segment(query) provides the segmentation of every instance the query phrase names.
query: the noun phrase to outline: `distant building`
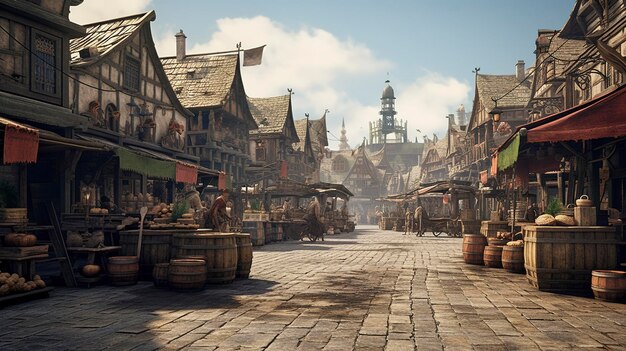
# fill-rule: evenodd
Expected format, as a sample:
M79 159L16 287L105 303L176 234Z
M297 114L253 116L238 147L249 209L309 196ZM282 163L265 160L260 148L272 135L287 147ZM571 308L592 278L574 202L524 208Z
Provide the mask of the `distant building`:
M396 120L395 101L395 93L388 80L382 92L380 117L377 121L370 123L369 140L364 138L363 144L355 150L351 150L347 142L345 123L342 123L339 151L327 151L320 165L320 181L345 184L357 197L368 201L391 194L395 194L407 191L411 187L408 181L410 177L414 179L419 176L419 171L414 168L420 166L424 143L408 142L407 132L408 126L406 122Z

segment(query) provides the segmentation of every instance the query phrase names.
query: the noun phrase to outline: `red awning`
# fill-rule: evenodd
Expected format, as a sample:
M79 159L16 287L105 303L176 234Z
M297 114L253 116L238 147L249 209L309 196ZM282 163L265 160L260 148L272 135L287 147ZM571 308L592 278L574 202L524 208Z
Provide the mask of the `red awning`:
M191 184L196 184L198 176L198 168L194 166L181 163L177 162L176 165L176 181L179 182Z
M3 149L3 164L26 163L36 163L39 145L39 130L12 121L4 118L0 118L0 124L5 126L4 132Z
M575 140L587 140L626 136L626 85L625 85L602 97L596 99L585 104L583 108L576 108L557 114L561 116L556 119L550 116L545 118L545 123L541 123L542 119L537 121L534 128L528 128L527 141L532 143L541 142L555 142Z

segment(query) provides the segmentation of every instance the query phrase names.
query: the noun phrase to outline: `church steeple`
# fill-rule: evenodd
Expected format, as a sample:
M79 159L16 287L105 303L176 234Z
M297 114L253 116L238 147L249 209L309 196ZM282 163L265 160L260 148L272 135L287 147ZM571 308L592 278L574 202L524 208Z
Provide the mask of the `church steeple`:
M348 140L346 134L345 124L345 120L343 118L342 120L342 124L341 135L339 141L340 141L339 148L341 150L350 150L350 147L348 143L347 142Z

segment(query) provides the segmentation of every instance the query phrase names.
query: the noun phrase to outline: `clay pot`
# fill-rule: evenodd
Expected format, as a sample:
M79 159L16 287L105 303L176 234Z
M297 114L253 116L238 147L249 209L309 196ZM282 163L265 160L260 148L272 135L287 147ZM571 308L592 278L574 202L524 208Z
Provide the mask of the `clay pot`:
M101 268L99 265L89 264L82 267L81 274L86 277L94 277L100 274Z
M591 207L593 206L593 202L591 201L587 195L583 195L578 199L576 201L576 206L581 207Z

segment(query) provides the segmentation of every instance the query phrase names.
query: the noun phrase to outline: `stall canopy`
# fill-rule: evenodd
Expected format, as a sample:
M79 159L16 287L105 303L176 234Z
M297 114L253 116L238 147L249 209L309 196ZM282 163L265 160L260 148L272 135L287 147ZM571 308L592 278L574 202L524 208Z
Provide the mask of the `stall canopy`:
M419 195L423 195L431 193L445 193L452 189L466 191L474 193L476 190L471 184L471 182L455 180L450 181L442 181L433 183L423 184L419 185L421 186L418 192Z
M337 190L344 193L349 196L354 196L354 194L342 184L336 184L330 183L320 182L318 183L310 184L311 189L312 188L324 190L325 189L332 189Z
M578 140L589 140L605 138L626 136L626 85L623 85L614 91L602 97L595 99L593 103L583 108L571 112L555 120L540 125L534 128L528 130L527 140L532 143L543 142L554 142Z
M24 163L36 163L39 151L44 150L48 151L57 148L68 148L80 150L106 150L105 146L101 143L88 141L79 140L63 137L53 132L41 129L37 129L26 124L18 123L6 118L0 117L0 125L5 127L1 130L4 134L2 138L3 142L3 164Z
M172 180L185 183L196 184L198 176L198 167L192 164L186 163L158 152L130 145L123 146L101 139L83 135L79 135L81 139L100 143L106 146L107 150L114 152L119 159L120 169L145 175L152 178L161 179Z
M522 128L527 131L526 142L530 143L576 141L606 138L613 138L626 136L626 85L622 85L613 91L567 110L545 117L533 122L518 127L517 131L505 142L498 148L498 170L505 170L517 162L521 140L519 132Z

